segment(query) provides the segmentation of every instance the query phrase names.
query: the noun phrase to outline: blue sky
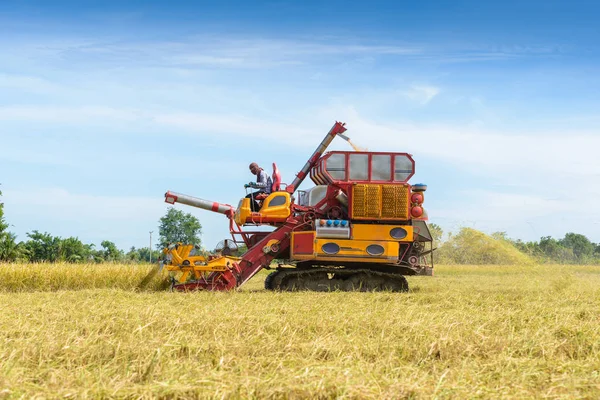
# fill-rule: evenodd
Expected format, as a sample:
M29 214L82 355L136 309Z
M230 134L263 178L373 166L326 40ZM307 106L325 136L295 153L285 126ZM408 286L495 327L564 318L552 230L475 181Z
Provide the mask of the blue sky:
M149 231L157 232L157 222L167 208L162 194L170 190L235 205L244 193L243 184L252 179L247 167L253 160L266 167L277 161L285 181L290 182L336 119L345 122L353 142L370 150L405 151L414 155L418 170L412 181L428 183L426 202L431 221L452 232L465 225L488 232L505 231L512 237L533 241L547 235L559 237L571 231L587 234L592 241L600 241L600 212L595 204L600 192L600 165L596 154L600 144L600 49L599 6L591 1L512 1L348 2L197 2L133 1L5 1L0 2L0 179L6 217L21 241L34 229L98 244L107 238L122 248L147 246ZM176 206L197 216L203 224L203 240L209 248L228 235L226 217L184 206ZM335 140L330 149L350 150L345 142Z

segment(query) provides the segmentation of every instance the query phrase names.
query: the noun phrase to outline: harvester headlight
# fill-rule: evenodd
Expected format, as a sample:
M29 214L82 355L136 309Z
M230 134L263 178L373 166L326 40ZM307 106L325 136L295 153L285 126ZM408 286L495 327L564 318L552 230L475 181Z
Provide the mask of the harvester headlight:
M329 254L336 254L339 252L340 248L340 247L338 244L331 242L324 244L321 248L324 253Z
M407 232L404 228L398 227L397 227L390 230L390 236L395 239L399 240L403 239L407 236Z
M378 244L372 244L368 246L367 246L366 250L368 254L376 256L381 255L383 254L385 250L384 247Z

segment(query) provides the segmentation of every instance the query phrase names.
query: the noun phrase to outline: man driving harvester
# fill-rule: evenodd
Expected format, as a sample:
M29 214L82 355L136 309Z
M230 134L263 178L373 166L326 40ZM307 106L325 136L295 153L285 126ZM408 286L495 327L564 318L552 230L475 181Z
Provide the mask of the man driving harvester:
M252 174L257 176L256 182L250 182L244 185L245 188L255 188L260 190L246 195L246 198L251 198L251 208L253 212L258 212L260 208L259 204L256 200L256 196L263 193L267 195L271 193L272 185L272 179L263 168L259 167L258 163L253 162L249 166L250 171Z

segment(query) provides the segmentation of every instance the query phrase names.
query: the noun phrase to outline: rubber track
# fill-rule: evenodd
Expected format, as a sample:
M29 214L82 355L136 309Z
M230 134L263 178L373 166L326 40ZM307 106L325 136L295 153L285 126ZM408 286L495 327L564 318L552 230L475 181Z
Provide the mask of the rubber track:
M304 280L312 280L311 274L316 277L324 273L330 273L349 277L353 275L362 273L367 275L370 278L375 276L384 278L390 281L400 281L402 289L398 291L407 292L408 290L408 283L403 275L395 273L388 273L367 269L349 269L327 268L316 268L312 269L283 269L275 271L268 275L265 281L265 289L270 290L281 290L280 286L285 278L290 277L302 278Z
M280 271L278 269L277 271L271 272L265 279L264 286L266 290L273 290L273 280Z

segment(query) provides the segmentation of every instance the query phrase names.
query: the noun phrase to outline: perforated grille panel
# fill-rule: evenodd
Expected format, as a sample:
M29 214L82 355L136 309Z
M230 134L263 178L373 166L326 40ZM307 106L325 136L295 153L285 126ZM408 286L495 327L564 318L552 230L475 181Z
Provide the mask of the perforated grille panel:
M409 210L408 203L408 187L401 185L386 185L382 187L382 213L381 217L385 219L408 219Z
M366 210L365 215L367 217L378 218L380 215L380 210L381 206L380 205L381 191L379 185L366 185L366 197L365 206Z
M357 184L353 186L352 199L352 218L359 219L377 219L408 220L408 190L406 186L402 185Z
M366 185L356 185L353 187L352 198L352 213L355 219L357 217L362 217L366 215L365 199L366 197Z

